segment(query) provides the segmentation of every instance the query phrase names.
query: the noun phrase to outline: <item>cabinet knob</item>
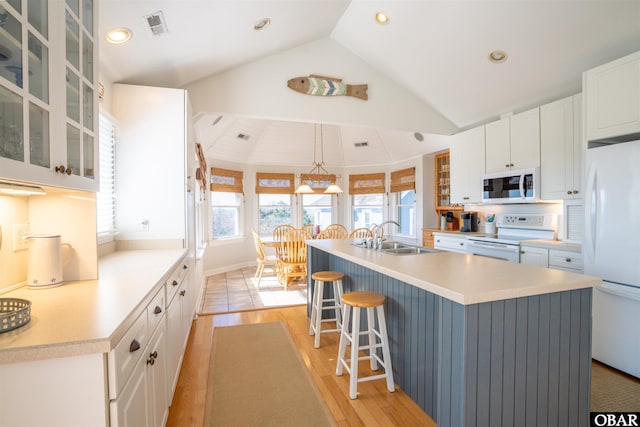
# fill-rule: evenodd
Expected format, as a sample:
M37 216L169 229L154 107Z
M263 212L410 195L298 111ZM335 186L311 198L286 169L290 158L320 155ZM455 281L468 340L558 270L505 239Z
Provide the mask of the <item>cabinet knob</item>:
M162 313L162 308L160 306L156 306L154 310L154 314L158 314Z
M574 190L573 192L574 194L578 194L580 192L578 190Z
M131 352L131 353L136 351L140 349L140 343L136 340L135 339L131 342L130 347L129 351Z
M59 173L70 175L72 174L72 168L70 167L65 167L64 165L60 165L55 167L55 171Z
M180 296L185 296L186 292L186 290L182 290L180 293Z
M573 191L569 190L570 191L567 191L568 196L569 195L573 194Z
M469 197L463 197L463 200L469 200Z
M179 283L175 280L173 280L172 285L173 286L177 286L178 284Z
M440 243L440 241L441 240L437 239L436 242Z
M155 362L155 358L151 357L146 361L147 365L151 365L153 366Z
M505 167L508 167L506 168L510 167L510 164L505 164Z
M525 254L525 252L526 251L522 250L521 249L520 254Z
M184 264L186 265L183 265L183 269L186 269L184 270L188 269L188 265Z
M150 357L154 358L154 359L158 357L158 355L157 351L152 352L154 353L150 353Z
M462 242L458 244L461 246L464 246L464 243Z
M511 163L510 162L509 167L514 167L514 165L515 164Z
M566 258L565 261L566 262L568 263L572 261L572 259L570 258Z

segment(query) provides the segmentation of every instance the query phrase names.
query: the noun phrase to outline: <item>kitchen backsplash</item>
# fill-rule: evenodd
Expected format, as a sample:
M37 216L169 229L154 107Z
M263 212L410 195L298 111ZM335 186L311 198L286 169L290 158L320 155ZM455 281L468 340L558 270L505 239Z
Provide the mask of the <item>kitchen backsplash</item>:
M93 193L70 191L53 188L45 188L47 195L41 196L0 196L0 226L2 234L0 245L0 293L22 284L26 281L29 252L28 248L14 250L14 225L27 224L29 234L60 234L64 243L68 243L73 247L71 259L64 267L64 281L97 279L97 258L95 216L95 197Z

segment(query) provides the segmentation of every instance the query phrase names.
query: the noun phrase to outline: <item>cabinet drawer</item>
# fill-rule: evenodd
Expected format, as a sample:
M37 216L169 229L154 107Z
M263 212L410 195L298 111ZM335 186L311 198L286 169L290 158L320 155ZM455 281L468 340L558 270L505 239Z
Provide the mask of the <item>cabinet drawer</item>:
M187 258L185 257L171 275L167 281L166 286L166 306L168 306L175 295L188 272Z
M437 235L434 234L434 248L444 250L462 253L466 253L466 238L462 237L452 237Z
M162 286L153 299L147 306L147 313L148 325L149 333L152 334L155 330L157 326L163 318L166 306L165 301L166 297L165 290L165 286Z
M583 272L583 261L582 254L577 252L567 251L553 249L549 251L549 267L552 268L557 267L563 269L568 269L579 272Z
M111 400L117 398L118 393L125 383L133 370L138 360L143 354L148 342L148 335L147 312L143 311L118 343L114 349L110 351L108 355L109 383L109 396Z

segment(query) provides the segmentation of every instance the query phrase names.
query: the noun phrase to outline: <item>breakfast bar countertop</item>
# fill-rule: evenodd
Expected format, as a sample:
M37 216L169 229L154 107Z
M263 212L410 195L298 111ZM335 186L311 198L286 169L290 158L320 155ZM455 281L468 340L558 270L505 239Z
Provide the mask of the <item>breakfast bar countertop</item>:
M31 301L31 319L29 323L17 329L0 334L0 364L19 362L94 353L105 353L110 351L157 292L164 291L163 286L169 275L180 263L187 251L183 249L170 250L144 250L115 252L99 259L99 280L69 281L58 287L46 289L32 289L22 287L0 296L6 298L21 298Z
M308 245L375 271L397 279L461 304L466 305L587 288L601 285L601 279L597 277L529 265L514 263L488 258L443 251L439 252L407 255L394 255L354 245L352 240L346 239L307 241Z

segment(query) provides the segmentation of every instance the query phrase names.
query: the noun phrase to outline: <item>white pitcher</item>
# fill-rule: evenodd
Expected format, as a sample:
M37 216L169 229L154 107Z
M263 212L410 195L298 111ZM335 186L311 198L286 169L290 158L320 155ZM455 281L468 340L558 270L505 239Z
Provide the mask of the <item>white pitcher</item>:
M65 243L61 243L61 235L32 235L27 237L30 241L29 248L28 276L27 285L30 288L43 288L59 286L63 284L63 260L68 261L71 251L71 245Z

